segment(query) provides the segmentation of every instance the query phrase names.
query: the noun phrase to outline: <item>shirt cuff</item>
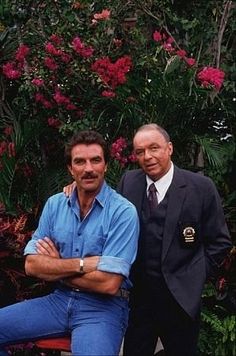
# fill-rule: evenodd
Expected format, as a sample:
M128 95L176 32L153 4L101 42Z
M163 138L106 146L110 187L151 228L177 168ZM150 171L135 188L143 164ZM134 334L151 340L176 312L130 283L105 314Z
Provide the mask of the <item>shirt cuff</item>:
M101 256L97 268L97 270L105 272L115 273L120 274L128 278L131 265L124 260L120 258L116 257L106 256Z

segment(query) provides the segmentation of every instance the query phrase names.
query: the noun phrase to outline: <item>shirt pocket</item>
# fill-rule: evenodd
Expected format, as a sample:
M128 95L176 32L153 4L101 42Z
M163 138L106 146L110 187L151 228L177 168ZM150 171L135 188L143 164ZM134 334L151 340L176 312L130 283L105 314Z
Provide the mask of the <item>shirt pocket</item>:
M83 249L82 247L83 253L83 257L90 256L94 256L96 255L101 256L103 251L104 246L106 241L106 237L105 236L92 234L90 235L86 234L86 235L84 238Z
M72 257L73 245L73 232L70 230L63 228L57 228L52 230L52 236L50 237L56 246L60 254L60 256L65 258Z

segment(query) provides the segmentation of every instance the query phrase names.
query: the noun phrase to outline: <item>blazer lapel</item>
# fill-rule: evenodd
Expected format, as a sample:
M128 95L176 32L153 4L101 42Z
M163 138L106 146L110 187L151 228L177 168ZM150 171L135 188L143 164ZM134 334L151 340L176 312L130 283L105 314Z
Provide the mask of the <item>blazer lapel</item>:
M170 186L169 191L168 205L166 215L163 238L162 253L162 263L166 256L175 232L177 226L179 222L179 217L182 205L185 198L186 190L186 183L184 177L179 168L175 166L174 169L174 174L172 182Z

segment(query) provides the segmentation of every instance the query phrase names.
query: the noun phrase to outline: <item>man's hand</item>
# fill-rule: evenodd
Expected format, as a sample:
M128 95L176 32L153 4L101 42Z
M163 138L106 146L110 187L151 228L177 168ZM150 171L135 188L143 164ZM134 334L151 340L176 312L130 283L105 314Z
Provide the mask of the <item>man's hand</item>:
M43 237L45 238L41 239L36 242L37 253L40 255L47 255L54 258L60 258L60 256L59 252L56 247L53 241L48 237Z
M76 186L76 182L75 181L70 184L64 187L63 190L64 194L68 197L72 194L72 192Z

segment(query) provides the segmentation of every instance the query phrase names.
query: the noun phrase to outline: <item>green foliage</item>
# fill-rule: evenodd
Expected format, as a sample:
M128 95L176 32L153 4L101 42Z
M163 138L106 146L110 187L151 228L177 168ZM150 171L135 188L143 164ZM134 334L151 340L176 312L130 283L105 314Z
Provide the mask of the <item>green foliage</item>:
M230 356L236 356L236 337L235 333L236 321L236 315L227 315L227 313L223 315L222 310L213 311L207 308L203 308L201 316L202 321L199 342L199 355ZM217 308L221 309L220 307Z

